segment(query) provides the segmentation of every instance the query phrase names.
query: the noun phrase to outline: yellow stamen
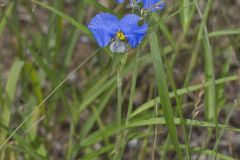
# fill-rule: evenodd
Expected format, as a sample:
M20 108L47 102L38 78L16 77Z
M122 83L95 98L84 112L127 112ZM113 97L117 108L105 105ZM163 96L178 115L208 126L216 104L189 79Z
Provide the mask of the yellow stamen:
M118 38L122 41L126 40L126 37L123 32L119 31L118 31L116 35L117 35Z

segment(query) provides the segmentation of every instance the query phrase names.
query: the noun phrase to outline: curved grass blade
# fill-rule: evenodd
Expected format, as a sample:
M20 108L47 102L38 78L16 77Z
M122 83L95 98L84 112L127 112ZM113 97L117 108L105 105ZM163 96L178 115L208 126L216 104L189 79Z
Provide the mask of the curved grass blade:
M214 37L226 36L235 35L239 35L240 33L240 29L238 28L236 29L230 29L215 31L208 34L210 38L211 36L211 38Z
M6 94L6 99L7 100L3 101L3 104L1 108L0 119L1 124L5 126L9 126L10 121L11 117L11 106L14 99L14 97L16 90L17 84L19 77L24 65L24 62L20 60L16 60L13 65L9 73L5 90ZM6 142L7 135L7 131L2 128L0 128L0 144L4 143L5 140ZM0 157L4 159L4 153L2 154L0 150Z
M125 129L137 127L152 125L161 124L167 124L166 119L162 117L160 118L153 118L141 120L138 119L132 122L130 122L130 124L123 129ZM215 127L215 123L203 121L194 120L190 119L186 119L186 125L190 126L203 127L213 128ZM219 124L219 128L227 129L233 131L240 132L240 129L238 128L231 127L227 125L221 124ZM176 125L180 125L181 118L174 118L174 124Z
M99 158L100 155L104 153L108 152L112 150L114 146L115 145L112 144L108 145L104 147L103 147L100 149L89 154L84 157L81 158L81 160L92 160L96 158Z
M208 119L208 120L217 122L217 118L216 99L215 81L214 68L214 64L212 52L212 47L211 47L208 35L208 32L205 20L200 9L197 1L195 0L194 0L197 10L202 20L203 25L204 37L205 39L203 43L204 45L205 53L204 51L205 61L205 78L208 83L209 80L210 84L207 89L206 93L206 97L205 101L206 105L206 115ZM208 2L208 3L212 3L212 0Z
M111 13L115 15L117 14L112 11L112 10L105 7L99 3L95 0L85 0L85 2L94 7L100 10L101 11Z
M209 86L209 82L204 83L206 84L199 84L184 88L180 89L177 90L177 93L179 96L202 89L203 87L207 87ZM154 99L145 103L139 107L132 113L131 118L132 118L149 109L153 107L155 99ZM215 79L215 84L218 85L228 82L239 80L240 78L238 75L233 75L235 76L231 76L223 78L216 80ZM174 98L174 93L172 92L168 94L170 98ZM159 103L161 103L159 96L158 98L157 96L156 101Z
M44 3L34 0L31 1L43 7L44 8L45 8L59 16L63 18L71 24L82 31L84 33L90 36L91 36L91 33L90 32L86 26L78 22L71 17L56 9L50 6L45 3Z
M0 27L0 36L2 32L3 32L4 28L7 23L7 21L12 11L14 4L13 2L11 3L10 4L6 10L4 15L2 19L1 18Z
M157 85L159 96L162 101L161 105L162 107L164 118L166 119L166 123L168 130L170 136L173 144L178 155L178 158L181 160L183 159L182 152L180 148L177 132L174 122L173 112L172 107L170 100L169 94L167 86L166 75L164 71L164 68L161 55L163 53L160 47L159 46L157 37L156 32L150 32L149 35L150 48L151 50L153 65L154 67L155 77Z
M105 134L105 137L110 137L114 136L118 129L116 123L111 123L102 130L101 131L99 130L91 134L84 139L82 139L81 143L77 146L78 150L85 148L91 145L103 140L102 132L106 133ZM166 122L164 118L162 117L158 118L142 119L139 119L131 121L126 127L125 123L122 123L122 131L126 130L126 129L142 127L159 124L160 125L166 125ZM210 128L214 128L215 126L215 124L211 122L201 121L189 119L186 119L186 125L191 126L201 127ZM219 124L219 128L225 129L226 130L240 132L240 129L238 128L234 128L224 124ZM180 125L180 118L175 118L175 116L173 120L175 125ZM152 133L148 135L152 137ZM137 130L137 133L139 133L139 130ZM142 137L142 134L140 134L140 137Z
M98 49L86 59L81 63L71 72L52 90L48 95L38 106L34 107L34 108L31 113L27 116L25 118L18 126L8 137L0 146L0 152L3 148L7 143L15 134L26 122L29 118L31 118L32 115L39 110L42 105L45 104L46 101L61 87L75 72L79 69L88 61L99 52L101 48Z
M10 119L11 115L11 111L10 113L11 107L10 109L11 104L13 101L15 93L18 80L21 72L24 65L24 62L20 60L16 60L13 65L9 73L9 74L5 90L6 92L7 100L5 104L4 104L0 115L1 115L0 119L2 124L6 126L10 125L9 124ZM7 135L6 131L4 130L0 130L0 143L3 143Z

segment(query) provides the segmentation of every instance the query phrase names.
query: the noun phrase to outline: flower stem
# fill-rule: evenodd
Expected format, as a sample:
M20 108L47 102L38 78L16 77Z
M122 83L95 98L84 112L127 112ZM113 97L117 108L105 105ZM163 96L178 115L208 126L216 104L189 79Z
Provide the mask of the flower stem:
M117 125L118 129L116 134L116 138L115 151L114 160L119 160L121 156L121 146L122 136L121 129L121 125L122 117L121 119L122 111L122 76L121 72L124 65L125 64L121 62L125 62L123 57L121 57L120 65L117 71Z

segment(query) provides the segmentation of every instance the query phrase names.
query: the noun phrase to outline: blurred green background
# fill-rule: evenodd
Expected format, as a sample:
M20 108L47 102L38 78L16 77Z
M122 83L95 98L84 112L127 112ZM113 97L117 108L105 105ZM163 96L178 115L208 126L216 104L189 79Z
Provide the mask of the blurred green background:
M239 81L240 69L240 23L239 18L240 0L223 0L165 0L166 8L162 11L151 14L150 29L142 44L136 49L131 49L124 55L114 54L110 52L108 48L100 49L86 27L90 20L99 12L109 12L121 17L132 10L126 8L127 2L121 5L117 5L114 0L33 0L0 0L0 141L0 160L39 160L58 159L73 160L77 159L92 160L121 159L125 160L166 159L224 159L228 160L239 159L240 155Z

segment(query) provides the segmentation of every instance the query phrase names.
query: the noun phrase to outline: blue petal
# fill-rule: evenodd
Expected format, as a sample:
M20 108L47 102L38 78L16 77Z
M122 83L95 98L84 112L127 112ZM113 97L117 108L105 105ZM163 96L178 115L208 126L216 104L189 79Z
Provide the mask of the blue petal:
M146 9L153 11L160 10L164 8L164 7L165 6L161 5L165 3L161 1L163 0L143 0L143 8Z
M108 45L110 43L111 39L115 37L116 32L118 31L119 27L118 28L119 21L117 17L111 14L107 13L101 13L97 15L91 20L91 21L88 26L88 27L93 34L96 40L100 47L104 47Z
M140 19L140 17L134 14L129 14L125 16L120 20L120 27L121 31L123 31L129 43L132 48L136 48L141 42L145 35L148 29L148 25L146 24L144 24L140 26L138 23Z
M141 0L141 1L143 4L143 8L146 10L151 10L153 12L158 10L162 10L165 6L165 3L161 0Z
M119 3L123 3L125 1L123 0L116 0L118 4Z

